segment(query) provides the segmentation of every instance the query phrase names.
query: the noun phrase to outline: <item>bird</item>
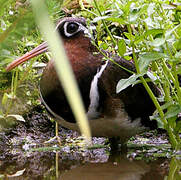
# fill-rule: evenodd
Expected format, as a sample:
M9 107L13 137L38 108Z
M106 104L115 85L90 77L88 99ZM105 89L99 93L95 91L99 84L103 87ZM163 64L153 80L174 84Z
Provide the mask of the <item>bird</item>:
M107 137L111 139L118 138L121 144L125 144L129 138L135 135L148 130L157 128L156 121L152 121L148 118L155 112L155 107L150 97L142 84L140 83L128 87L119 93L116 93L116 87L119 80L128 78L133 74L130 72L136 72L134 63L123 58L112 54L108 52L104 52L108 57L113 59L113 61L108 60L104 61L104 56L92 42L91 36L87 27L85 18L77 17L64 17L57 22L56 29L57 31L63 41L64 48L73 70L81 95L86 111L92 136ZM55 68L54 60L52 59L47 64L43 71L40 81L40 97L47 110L61 126L72 130L79 131L79 127L72 112L71 108L67 100L60 81L59 80ZM44 42L21 57L17 59L7 66L6 70L9 71L24 62L38 55L48 51L48 46L46 42ZM153 92L157 95L159 94L157 87L150 81L149 85ZM119 66L125 67L121 69Z

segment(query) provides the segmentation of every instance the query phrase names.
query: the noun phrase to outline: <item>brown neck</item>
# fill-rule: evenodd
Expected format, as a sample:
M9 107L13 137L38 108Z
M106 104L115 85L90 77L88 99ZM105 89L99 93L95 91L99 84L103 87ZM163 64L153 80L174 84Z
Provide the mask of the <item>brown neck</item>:
M70 39L66 39L66 41L64 41L64 45L66 50L67 57L68 56L70 61L77 80L82 77L84 78L86 77L88 73L90 76L90 70L92 75L93 74L96 72L98 67L100 67L101 63L102 55L99 54L95 55L94 54L96 51L97 53L97 48L94 46L92 44L89 38L84 36L80 34L78 38L76 37L74 37ZM68 46L72 45L71 46L71 47Z
M68 56L72 66L75 76L77 80L78 84L83 100L86 110L87 110L90 103L89 96L91 83L93 78L101 64L102 55L98 54L95 55L92 53L96 51L95 47L91 44L90 40L86 37L80 36L79 40L77 42L77 38L66 39L66 41L64 41L64 45L67 56ZM42 76L42 78L40 82L40 88L42 96L47 105L57 114L68 120L73 122L74 120L70 107L67 101L60 82L58 78L54 67L54 63L52 59L46 67ZM71 47L68 46L71 44Z

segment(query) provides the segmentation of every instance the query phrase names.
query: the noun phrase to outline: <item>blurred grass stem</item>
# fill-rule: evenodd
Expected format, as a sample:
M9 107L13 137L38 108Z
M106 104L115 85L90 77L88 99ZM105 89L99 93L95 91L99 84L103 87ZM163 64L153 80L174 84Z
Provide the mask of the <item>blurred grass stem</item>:
M81 131L82 135L83 135L89 139L91 137L91 133L89 127L87 118L83 104L81 100L80 92L79 91L71 67L64 50L62 41L61 41L60 37L57 32L55 32L53 24L50 22L44 1L38 0L31 0L32 4L34 13L41 32L42 32L48 43L54 59L55 61L55 67L60 80L63 87L66 95L71 107Z

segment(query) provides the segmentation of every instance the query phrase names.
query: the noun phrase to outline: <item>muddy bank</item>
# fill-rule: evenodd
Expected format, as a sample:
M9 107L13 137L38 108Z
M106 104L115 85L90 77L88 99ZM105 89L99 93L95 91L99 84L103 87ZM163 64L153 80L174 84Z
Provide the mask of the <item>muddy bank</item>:
M5 131L0 133L0 174L4 177L14 177L18 179L48 179L57 176L57 172L64 179L82 176L80 175L83 170L85 176L95 177L94 174L97 173L97 179L103 171L107 177L114 177L114 175L122 173L129 175L126 171L131 168L132 173L136 176L153 177L155 172L159 180L163 179L162 178L168 171L168 165L169 160L160 157L158 161L152 161L159 158L153 157L153 153L159 152L159 148L151 147L147 144L158 146L161 144L168 143L165 134L157 134L153 132L149 132L145 133L141 136L136 136L128 143L129 151L127 155L123 155L117 154L110 156L110 149L108 139L95 137L93 139L93 148L84 149L82 145L82 139L77 132L65 129L59 126L59 136L61 140L61 144L60 147L56 139L51 140L55 135L55 123L49 117L42 106L36 106L31 112L24 116L25 122L19 122L14 126ZM142 163L133 159L145 159ZM163 166L161 171L157 172L157 168ZM122 167L123 171L120 171L120 167ZM152 171L152 176L148 174ZM147 164L146 162L150 162L152 164ZM110 172L109 169L113 169Z

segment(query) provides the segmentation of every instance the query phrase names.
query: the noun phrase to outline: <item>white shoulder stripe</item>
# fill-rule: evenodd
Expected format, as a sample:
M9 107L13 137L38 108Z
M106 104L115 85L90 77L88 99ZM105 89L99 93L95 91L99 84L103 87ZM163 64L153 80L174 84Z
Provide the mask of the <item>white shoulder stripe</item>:
M98 70L91 83L89 98L90 98L90 103L87 114L88 118L88 119L92 119L96 118L99 114L99 112L97 112L97 109L99 105L99 99L98 84L98 80L101 76L103 72L107 66L108 62L108 59L105 64L101 66L101 68L102 69Z

